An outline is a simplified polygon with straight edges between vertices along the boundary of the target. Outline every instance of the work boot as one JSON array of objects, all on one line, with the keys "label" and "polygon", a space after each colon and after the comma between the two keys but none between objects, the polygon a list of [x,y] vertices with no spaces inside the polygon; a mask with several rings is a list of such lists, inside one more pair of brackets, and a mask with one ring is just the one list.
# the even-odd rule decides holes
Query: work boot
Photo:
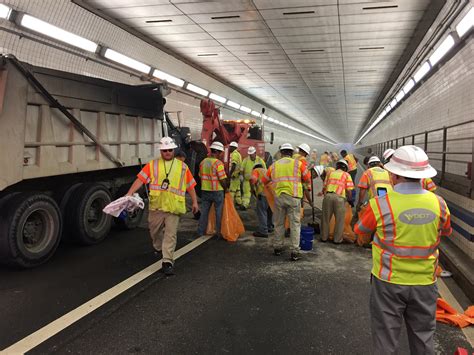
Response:
[{"label": "work boot", "polygon": [[268,234],[258,232],[258,231],[254,232],[253,231],[253,235],[254,237],[258,237],[267,238],[268,236]]},{"label": "work boot", "polygon": [[174,269],[172,263],[166,262],[165,261],[162,265],[162,268],[163,272],[166,276],[170,276],[174,275]]},{"label": "work boot", "polygon": [[240,208],[240,210],[245,211],[247,210],[247,207],[243,205],[241,205]]},{"label": "work boot", "polygon": [[218,240],[224,240],[224,238],[222,234],[220,233],[216,233],[212,236]]},{"label": "work boot", "polygon": [[281,249],[274,249],[274,253],[272,253],[276,256],[280,256],[282,254],[283,250]]},{"label": "work boot", "polygon": [[301,255],[300,254],[295,252],[291,252],[290,259],[292,261],[296,261],[300,259],[301,259]]}]

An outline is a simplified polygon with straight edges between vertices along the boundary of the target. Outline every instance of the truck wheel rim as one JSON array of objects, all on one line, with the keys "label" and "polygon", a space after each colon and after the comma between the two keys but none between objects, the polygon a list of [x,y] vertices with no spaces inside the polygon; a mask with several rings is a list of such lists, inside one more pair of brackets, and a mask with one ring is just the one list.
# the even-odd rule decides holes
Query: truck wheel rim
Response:
[{"label": "truck wheel rim", "polygon": [[51,226],[52,222],[51,217],[45,210],[33,210],[26,218],[21,230],[22,232],[21,236],[23,244],[26,250],[32,253],[38,253],[44,250],[50,244],[53,237]]}]

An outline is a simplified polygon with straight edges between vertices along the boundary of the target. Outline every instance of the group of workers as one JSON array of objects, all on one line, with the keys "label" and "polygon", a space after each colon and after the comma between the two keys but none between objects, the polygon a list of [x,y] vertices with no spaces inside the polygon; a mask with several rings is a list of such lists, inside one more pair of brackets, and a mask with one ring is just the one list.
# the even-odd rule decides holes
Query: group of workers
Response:
[{"label": "group of workers", "polygon": [[[309,195],[312,179],[317,175],[323,179],[323,212],[321,241],[328,241],[330,218],[335,215],[334,243],[341,243],[346,200],[354,206],[354,186],[358,160],[354,155],[341,150],[342,158],[334,164],[312,166],[308,161],[312,154],[307,144],[300,144],[297,153],[290,143],[280,145],[278,159],[268,168],[252,146],[247,149],[248,156],[242,160],[236,141],[230,144],[229,179],[223,164],[224,145],[216,141],[210,145],[210,155],[201,162],[199,171],[202,193],[199,207],[194,189],[196,183],[186,164],[174,157],[174,149],[178,147],[170,137],[164,137],[160,142],[161,157],[150,162],[142,169],[127,194],[132,195],[144,184],[149,184],[149,228],[154,248],[163,254],[162,268],[166,275],[173,275],[173,255],[176,245],[178,220],[186,212],[185,193],[189,192],[192,202],[192,212],[201,211],[197,235],[205,235],[210,207],[214,204],[216,211],[216,230],[219,237],[224,193],[227,189],[240,209],[248,209],[252,194],[256,197],[259,228],[254,235],[265,236],[272,231],[274,222],[273,253],[278,257],[284,252],[285,218],[289,219],[290,233],[290,260],[300,260],[300,243],[301,209],[304,197],[314,209],[313,202]],[[364,212],[354,227],[355,234],[362,236],[371,236],[373,266],[371,276],[370,312],[374,353],[392,354],[398,351],[401,323],[405,320],[411,353],[434,354],[434,335],[437,292],[436,275],[440,237],[450,235],[451,231],[449,210],[443,198],[430,192],[435,186],[431,179],[436,173],[423,149],[415,146],[403,146],[396,150],[390,149],[384,152],[383,161],[372,155],[367,161],[368,167],[358,182],[359,196],[355,209],[357,214],[365,202]],[[274,195],[273,221],[264,190],[270,185]]]}]

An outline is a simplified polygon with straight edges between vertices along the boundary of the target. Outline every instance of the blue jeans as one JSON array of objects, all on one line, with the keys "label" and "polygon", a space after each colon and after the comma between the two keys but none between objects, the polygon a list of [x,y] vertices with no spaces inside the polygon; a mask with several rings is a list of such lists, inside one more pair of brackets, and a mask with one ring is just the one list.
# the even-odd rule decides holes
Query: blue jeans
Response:
[{"label": "blue jeans", "polygon": [[207,228],[209,211],[213,202],[216,210],[216,233],[220,233],[221,227],[221,223],[222,215],[224,200],[224,191],[201,191],[201,201],[200,205],[201,215],[199,220],[198,235],[204,235]]},{"label": "blue jeans", "polygon": [[268,234],[269,230],[269,229],[273,229],[273,226],[271,210],[269,207],[266,197],[263,195],[259,195],[257,199],[257,215],[259,224],[258,231],[259,232],[264,234]]}]

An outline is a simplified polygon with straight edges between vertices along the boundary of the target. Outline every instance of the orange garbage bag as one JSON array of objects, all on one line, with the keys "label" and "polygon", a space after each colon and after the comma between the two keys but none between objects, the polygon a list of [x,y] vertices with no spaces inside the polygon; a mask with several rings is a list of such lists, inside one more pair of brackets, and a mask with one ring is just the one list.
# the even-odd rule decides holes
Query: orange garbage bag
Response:
[{"label": "orange garbage bag", "polygon": [[471,307],[468,307],[464,313],[467,316],[471,318],[474,318],[474,306],[469,306]]},{"label": "orange garbage bag", "polygon": [[[370,244],[372,240],[372,238],[371,234],[366,234],[364,235],[357,235],[357,244],[358,246],[362,246]],[[368,207],[368,205],[363,205],[365,206],[362,206],[358,214],[358,220],[360,220],[365,211]]]},{"label": "orange garbage bag", "polygon": [[269,206],[273,213],[275,210],[275,193],[271,185],[265,185],[264,188],[264,193]]},{"label": "orange garbage bag", "polygon": [[216,214],[214,204],[212,204],[210,210],[209,209],[208,219],[208,223],[206,231],[206,235],[212,235],[216,233]]},{"label": "orange garbage bag", "polygon": [[473,308],[474,306],[469,307],[464,314],[460,314],[447,302],[441,298],[437,298],[436,320],[440,322],[453,325],[462,328],[466,327],[470,325],[474,324],[474,318],[469,316],[470,312],[470,308]]},{"label": "orange garbage bag", "polygon": [[235,209],[233,200],[231,195],[228,191],[225,196],[223,211],[222,215],[221,232],[224,238],[228,241],[235,242],[241,234],[245,233],[245,228],[239,215]]},{"label": "orange garbage bag", "polygon": [[[352,214],[352,210],[350,205],[346,202],[345,206],[346,206],[345,218],[344,221],[343,240],[348,242],[353,243],[356,241],[356,237],[354,232],[351,226]],[[332,216],[329,227],[329,240],[333,240],[334,236],[335,224],[335,216]]]}]

